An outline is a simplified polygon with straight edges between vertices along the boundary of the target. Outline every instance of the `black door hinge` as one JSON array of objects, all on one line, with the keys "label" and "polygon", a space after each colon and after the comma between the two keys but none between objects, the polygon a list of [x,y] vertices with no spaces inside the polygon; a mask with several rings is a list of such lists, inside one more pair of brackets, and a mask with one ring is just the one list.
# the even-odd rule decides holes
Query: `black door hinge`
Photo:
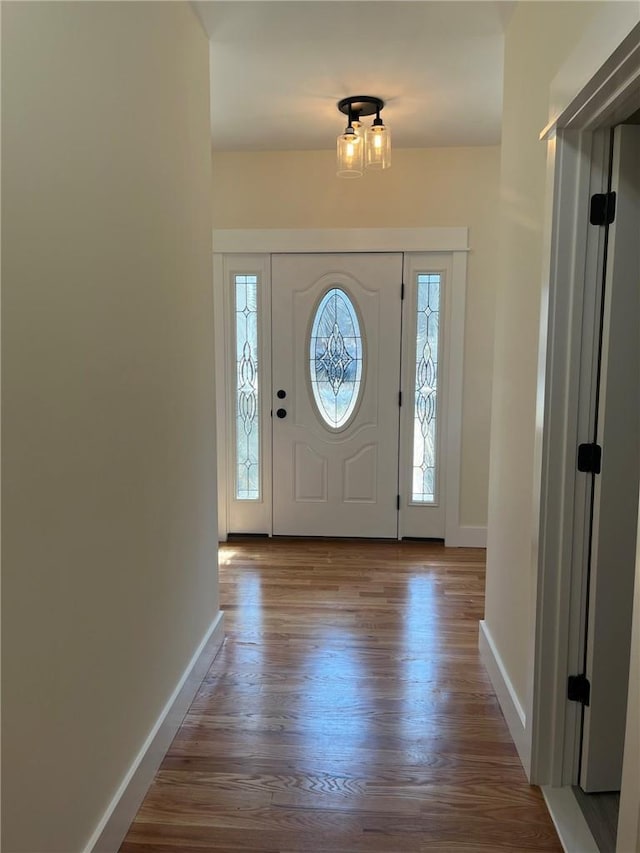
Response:
[{"label": "black door hinge", "polygon": [[398,493],[396,503],[397,510],[401,509],[400,508],[400,496]]},{"label": "black door hinge", "polygon": [[405,296],[405,285],[403,281],[401,284],[401,300],[404,300]]},{"label": "black door hinge", "polygon": [[577,465],[578,471],[587,473],[600,474],[601,470],[601,465],[602,449],[597,443],[585,443],[578,446],[578,456]]},{"label": "black door hinge", "polygon": [[613,223],[615,218],[616,200],[616,193],[612,191],[607,193],[595,194],[591,197],[590,204],[590,222],[592,225],[605,226]]},{"label": "black door hinge", "polygon": [[400,408],[402,405],[402,391],[399,391],[398,404]]},{"label": "black door hinge", "polygon": [[590,699],[590,683],[585,674],[568,676],[567,697],[570,701],[578,702],[589,707]]}]

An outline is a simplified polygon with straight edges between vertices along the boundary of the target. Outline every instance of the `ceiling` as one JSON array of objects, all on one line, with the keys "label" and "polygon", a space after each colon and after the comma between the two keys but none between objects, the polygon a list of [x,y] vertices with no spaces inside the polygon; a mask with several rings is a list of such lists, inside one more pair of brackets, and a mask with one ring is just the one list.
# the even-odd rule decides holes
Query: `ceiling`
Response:
[{"label": "ceiling", "polygon": [[504,27],[515,3],[478,0],[451,2],[387,2],[383,0],[326,0],[320,3],[313,0],[218,0],[194,3],[211,41],[212,146],[221,150],[262,150],[331,149],[346,122],[335,106],[338,100],[349,95],[375,95],[386,101],[383,117],[392,130],[394,147],[472,146],[498,144],[500,137]]}]

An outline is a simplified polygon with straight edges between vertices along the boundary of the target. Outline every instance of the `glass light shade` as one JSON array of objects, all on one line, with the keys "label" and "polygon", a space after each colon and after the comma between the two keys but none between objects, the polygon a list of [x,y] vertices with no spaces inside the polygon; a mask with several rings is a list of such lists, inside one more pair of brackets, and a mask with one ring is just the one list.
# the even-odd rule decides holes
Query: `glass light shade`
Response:
[{"label": "glass light shade", "polygon": [[363,173],[364,151],[364,139],[359,135],[357,135],[353,129],[348,127],[337,139],[337,174],[339,177],[352,178],[361,177]]},{"label": "glass light shade", "polygon": [[383,124],[374,124],[371,127],[367,128],[365,138],[365,163],[367,168],[372,169],[385,169],[390,167],[391,163],[391,141],[389,128]]}]

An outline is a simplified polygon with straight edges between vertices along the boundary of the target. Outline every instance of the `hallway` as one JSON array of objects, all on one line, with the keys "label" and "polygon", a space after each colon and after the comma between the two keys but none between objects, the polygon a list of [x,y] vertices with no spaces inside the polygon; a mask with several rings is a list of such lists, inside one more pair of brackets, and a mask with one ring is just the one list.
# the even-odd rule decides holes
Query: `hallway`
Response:
[{"label": "hallway", "polygon": [[214,850],[402,853],[406,851],[558,851],[562,850],[539,790],[529,787],[477,650],[478,621],[483,615],[484,551],[413,542],[246,539],[227,543],[220,548],[221,607],[225,610],[227,639],[203,683],[122,846],[120,852]]}]

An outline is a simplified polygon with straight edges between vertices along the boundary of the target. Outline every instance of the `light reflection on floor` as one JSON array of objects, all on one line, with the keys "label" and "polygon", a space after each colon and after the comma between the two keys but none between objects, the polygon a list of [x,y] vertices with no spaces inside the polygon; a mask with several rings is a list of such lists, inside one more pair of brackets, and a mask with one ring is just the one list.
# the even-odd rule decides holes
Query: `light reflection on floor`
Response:
[{"label": "light reflection on floor", "polygon": [[319,735],[330,737],[339,725],[340,738],[346,738],[355,747],[366,745],[371,736],[368,715],[358,713],[358,708],[366,699],[367,693],[365,683],[367,677],[366,662],[361,660],[359,650],[355,647],[349,634],[339,631],[332,637],[330,648],[320,646],[305,656],[304,667],[312,676],[312,689],[307,692],[299,705],[299,710],[309,723],[308,737],[315,742]]},{"label": "light reflection on floor", "polygon": [[235,550],[227,545],[223,545],[219,547],[218,554],[218,562],[220,566],[229,565],[233,560],[237,553]]},{"label": "light reflection on floor", "polygon": [[[435,592],[435,580],[430,575],[409,576],[406,588],[407,596],[404,608],[405,616],[403,623],[403,645],[401,669],[401,683],[402,709],[406,713],[400,713],[398,719],[399,734],[405,738],[413,737],[418,744],[420,727],[424,729],[425,733],[429,730],[428,721],[429,716],[424,709],[424,704],[437,677],[438,671],[437,657],[431,648],[437,637],[438,623],[437,604]],[[411,717],[406,716],[407,709],[411,709]],[[424,727],[419,725],[423,717]]]}]

